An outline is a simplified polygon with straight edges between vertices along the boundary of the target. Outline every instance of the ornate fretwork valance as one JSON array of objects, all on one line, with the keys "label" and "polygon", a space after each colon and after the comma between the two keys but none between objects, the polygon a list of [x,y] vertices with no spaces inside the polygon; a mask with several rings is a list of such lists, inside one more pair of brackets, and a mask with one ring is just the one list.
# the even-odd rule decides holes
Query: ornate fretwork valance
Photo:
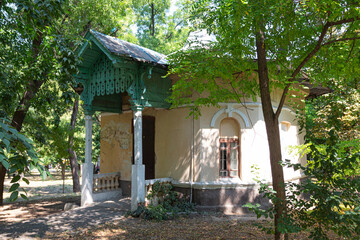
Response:
[{"label": "ornate fretwork valance", "polygon": [[93,71],[89,77],[90,82],[89,87],[89,102],[90,104],[95,96],[99,96],[110,95],[116,93],[123,93],[127,90],[131,95],[132,91],[129,89],[136,83],[135,78],[136,80],[136,73],[133,69],[124,67],[120,68],[114,68],[112,63],[104,54],[94,65]]},{"label": "ornate fretwork valance", "polygon": [[113,63],[105,56],[107,55],[103,55],[93,64],[92,69],[87,69],[87,74],[80,74],[81,78],[77,78],[78,82],[82,83],[84,89],[81,98],[84,102],[84,107],[90,110],[91,108],[92,102],[96,96],[103,96],[122,93],[127,92],[133,100],[138,99],[142,89],[143,89],[143,84],[139,83],[142,80],[138,79],[140,74],[140,73],[144,71],[143,69],[137,69],[136,66],[130,64],[121,66],[114,67]]}]

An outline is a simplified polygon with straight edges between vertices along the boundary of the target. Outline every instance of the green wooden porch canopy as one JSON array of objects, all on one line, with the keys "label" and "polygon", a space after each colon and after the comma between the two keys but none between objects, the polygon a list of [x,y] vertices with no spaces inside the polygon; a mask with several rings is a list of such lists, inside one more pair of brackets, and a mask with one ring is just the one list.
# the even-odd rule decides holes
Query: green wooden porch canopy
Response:
[{"label": "green wooden porch canopy", "polygon": [[143,47],[91,30],[86,34],[84,43],[77,50],[78,55],[83,60],[78,66],[79,72],[75,77],[78,84],[82,86],[81,98],[84,103],[84,111],[90,114],[96,111],[100,111],[122,113],[122,96],[127,93],[130,97],[130,101],[132,108],[142,108],[146,107],[165,108],[169,108],[170,104],[166,100],[170,93],[171,83],[171,79],[162,77],[166,75],[168,64],[164,55]]}]

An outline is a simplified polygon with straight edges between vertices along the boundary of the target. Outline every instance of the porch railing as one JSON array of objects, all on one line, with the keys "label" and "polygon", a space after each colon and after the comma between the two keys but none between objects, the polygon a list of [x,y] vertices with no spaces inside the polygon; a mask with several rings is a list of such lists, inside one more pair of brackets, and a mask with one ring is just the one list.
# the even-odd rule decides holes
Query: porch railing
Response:
[{"label": "porch railing", "polygon": [[94,174],[93,177],[93,192],[96,193],[108,191],[120,190],[120,172],[116,172],[114,173]]}]

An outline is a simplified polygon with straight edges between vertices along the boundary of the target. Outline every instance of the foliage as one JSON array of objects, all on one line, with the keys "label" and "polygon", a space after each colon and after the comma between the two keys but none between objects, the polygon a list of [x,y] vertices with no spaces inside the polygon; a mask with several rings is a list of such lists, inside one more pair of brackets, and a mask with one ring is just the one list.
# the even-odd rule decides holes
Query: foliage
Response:
[{"label": "foliage", "polygon": [[[77,71],[76,66],[77,60],[73,50],[82,40],[82,35],[91,27],[97,30],[110,34],[111,29],[115,27],[119,30],[116,34],[126,40],[134,40],[134,36],[127,30],[132,23],[133,17],[129,1],[118,2],[113,0],[91,1],[56,1],[52,0],[42,1],[6,1],[1,5],[0,32],[0,116],[12,117],[17,110],[24,110],[24,124],[23,132],[28,136],[32,136],[37,148],[41,148],[42,159],[60,159],[56,155],[65,156],[67,144],[65,140],[70,133],[67,126],[68,114],[71,110],[71,106],[75,94],[71,87],[74,82],[72,76]],[[76,132],[75,147],[78,153],[84,143],[78,141],[84,127],[77,127],[74,131]],[[26,94],[32,98],[27,102],[23,100]],[[38,85],[39,89],[35,90]]]},{"label": "foliage", "polygon": [[150,204],[148,206],[140,205],[137,210],[136,210],[128,214],[134,217],[141,217],[145,219],[152,220],[157,220],[157,221],[170,219],[177,215],[178,213],[183,212],[187,213],[194,210],[194,204],[190,203],[188,199],[184,198],[180,198],[178,193],[173,190],[173,186],[167,183],[163,184],[158,181],[156,181],[153,185],[151,190],[147,197],[150,201]]},{"label": "foliage", "polygon": [[[170,72],[179,76],[180,80],[174,85],[171,100],[174,107],[192,103],[197,111],[201,106],[215,105],[219,102],[232,101],[242,102],[247,98],[253,98],[260,95],[258,83],[255,81],[258,69],[256,58],[257,54],[256,41],[256,20],[261,18],[264,22],[266,41],[266,58],[272,60],[267,62],[268,73],[270,80],[270,91],[274,91],[275,88],[284,89],[288,83],[293,83],[295,78],[316,79],[316,84],[329,85],[329,80],[334,78],[356,76],[359,71],[359,58],[350,56],[357,56],[359,52],[359,41],[356,41],[356,29],[360,26],[358,21],[334,25],[331,30],[325,31],[326,35],[325,39],[320,42],[320,48],[315,47],[319,44],[319,37],[324,29],[325,23],[345,19],[351,19],[359,15],[359,9],[349,1],[344,1],[344,6],[339,6],[338,1],[303,1],[299,2],[287,1],[221,1],[204,0],[193,4],[191,15],[192,22],[197,29],[205,29],[215,40],[211,42],[202,40],[201,38],[189,43],[190,47],[177,52],[170,56]],[[197,98],[187,98],[194,92]],[[343,38],[350,38],[354,40],[339,41]],[[311,62],[305,58],[310,55]],[[317,55],[312,58],[312,52]],[[301,72],[297,71],[298,65]]]},{"label": "foliage", "polygon": [[[285,233],[299,232],[305,230],[310,232],[309,237],[313,239],[328,239],[328,235],[331,231],[342,237],[354,239],[355,236],[360,237],[360,198],[359,194],[360,190],[359,166],[360,162],[360,139],[344,141],[337,135],[335,129],[328,132],[326,144],[318,145],[311,143],[307,144],[305,149],[311,157],[308,163],[305,167],[298,164],[291,164],[290,161],[283,163],[287,166],[303,172],[306,177],[298,183],[292,182],[286,183],[288,214],[279,229]],[[243,205],[256,213],[259,218],[261,216],[273,218],[274,212],[274,207],[266,210],[261,209],[259,205],[248,204]],[[261,184],[261,191],[265,196],[274,202],[278,200],[274,194],[273,190],[266,184]]]},{"label": "foliage", "polygon": [[178,1],[176,10],[170,13],[171,7],[171,0],[152,1],[136,0],[133,2],[133,9],[136,16],[137,36],[140,45],[165,54],[169,54],[181,48],[184,44],[188,36],[190,29],[187,20],[189,12],[189,7],[190,1],[186,0]]},{"label": "foliage", "polygon": [[360,73],[360,43],[358,33],[360,26],[360,10],[358,4],[351,0],[339,1],[332,0],[318,1],[308,0],[302,1],[272,0],[268,1],[206,0],[201,0],[194,3],[192,7],[192,22],[196,28],[205,29],[209,35],[213,35],[216,40],[211,42],[195,41],[186,49],[181,50],[170,56],[170,74],[175,74],[180,78],[173,86],[170,100],[174,107],[192,104],[191,114],[199,114],[202,107],[217,106],[219,102],[236,102],[240,103],[256,99],[260,96],[268,138],[273,186],[279,200],[274,202],[276,211],[275,218],[275,239],[281,239],[281,224],[284,219],[286,199],[285,195],[283,170],[279,163],[282,159],[278,119],[284,105],[289,98],[289,94],[299,88],[298,83],[305,80],[328,87],[332,79],[340,79],[346,81],[356,78]]},{"label": "foliage", "polygon": [[307,102],[306,107],[306,114],[301,117],[302,126],[306,131],[306,141],[318,144],[324,144],[329,136],[329,132],[333,130],[340,140],[346,141],[360,139],[360,123],[359,119],[360,113],[360,96],[359,83],[357,79],[355,79],[347,84],[342,81],[333,82],[332,87],[333,91],[329,94],[318,97]]},{"label": "foliage", "polygon": [[[133,42],[137,41],[134,34],[131,30],[130,26],[134,23],[135,16],[131,8],[131,1],[129,0],[118,1],[114,0],[82,0],[80,1],[70,1],[66,16],[64,30],[65,30],[64,35],[69,35],[73,36],[79,40],[83,40],[80,37],[84,35],[90,28],[102,32],[106,34],[115,36],[127,41]],[[75,42],[75,47],[78,42]]]},{"label": "foliage", "polygon": [[[46,176],[46,171],[42,168],[40,160],[38,158],[36,153],[33,148],[32,141],[20,133],[15,129],[9,125],[9,123],[6,119],[0,118],[0,163],[5,167],[9,174],[13,175],[11,182],[12,184],[9,190],[11,192],[10,201],[15,201],[19,196],[20,188],[19,190],[20,184],[19,183],[22,179],[26,184],[30,184],[27,178],[23,177],[24,173],[32,170],[37,169],[41,173],[43,178],[47,177]],[[20,194],[21,198],[27,199],[26,195]]]}]

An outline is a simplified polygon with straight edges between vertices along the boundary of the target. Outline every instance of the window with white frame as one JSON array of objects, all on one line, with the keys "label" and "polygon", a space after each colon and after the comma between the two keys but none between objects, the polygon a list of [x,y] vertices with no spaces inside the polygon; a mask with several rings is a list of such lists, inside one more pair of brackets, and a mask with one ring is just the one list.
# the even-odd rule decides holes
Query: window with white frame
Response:
[{"label": "window with white frame", "polygon": [[220,177],[238,177],[239,175],[239,140],[236,138],[220,138],[220,154],[219,173]]}]

